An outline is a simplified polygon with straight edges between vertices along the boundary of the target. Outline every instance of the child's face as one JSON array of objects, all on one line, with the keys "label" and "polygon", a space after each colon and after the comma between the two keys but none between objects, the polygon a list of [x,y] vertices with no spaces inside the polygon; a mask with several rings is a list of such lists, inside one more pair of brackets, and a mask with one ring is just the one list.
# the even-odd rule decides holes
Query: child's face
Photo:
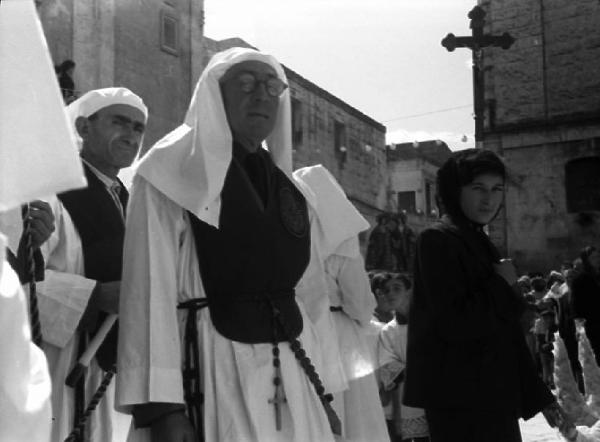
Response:
[{"label": "child's face", "polygon": [[401,280],[393,279],[387,282],[383,295],[386,299],[389,305],[391,310],[393,310],[397,313],[408,316],[410,297],[412,293],[412,289],[407,289],[404,283]]}]

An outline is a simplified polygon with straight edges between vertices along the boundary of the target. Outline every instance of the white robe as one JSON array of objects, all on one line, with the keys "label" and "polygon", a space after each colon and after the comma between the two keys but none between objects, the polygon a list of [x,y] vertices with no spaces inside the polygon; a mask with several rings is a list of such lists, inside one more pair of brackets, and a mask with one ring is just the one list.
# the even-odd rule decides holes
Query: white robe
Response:
[{"label": "white robe", "polygon": [[[127,221],[121,303],[117,390],[117,405],[127,410],[136,404],[152,402],[184,403],[181,373],[184,313],[176,309],[178,303],[193,298],[204,296],[192,231],[185,211],[138,175],[134,180]],[[243,344],[229,340],[217,332],[205,307],[198,315],[197,323],[204,396],[204,429],[206,442],[227,441],[333,441],[333,437],[323,408],[311,384],[286,343],[279,344],[283,387],[287,401],[282,407],[282,431],[276,432],[274,407],[268,401],[274,395],[271,344]],[[299,338],[318,370],[320,353],[318,339],[300,301],[305,326]],[[149,430],[138,430],[131,438],[140,441],[149,436]]]},{"label": "white robe", "polygon": [[4,241],[0,234],[0,352],[1,356],[0,361],[0,441],[15,441],[50,442],[51,413],[50,406],[50,381],[46,360],[43,353],[31,340],[30,328],[25,297],[16,274],[4,259]]},{"label": "white robe", "polygon": [[[55,217],[55,230],[47,241],[41,248],[46,263],[45,280],[37,285],[41,327],[44,341],[43,345],[48,361],[52,382],[52,402],[53,412],[52,441],[63,441],[74,427],[74,389],[65,385],[66,377],[76,361],[78,340],[76,328],[85,310],[96,281],[83,277],[84,271],[83,252],[80,238],[69,214],[56,197],[49,201]],[[114,411],[114,383],[113,379],[104,397],[88,420],[86,431],[91,442],[117,442],[126,440],[131,420],[130,416]],[[102,380],[103,374],[94,357],[87,372],[85,384],[85,394],[86,406]]]},{"label": "white robe", "polygon": [[[394,381],[397,377],[406,367],[407,325],[399,323],[394,319],[383,327],[380,334],[378,354],[379,354],[380,378],[383,388],[389,391],[393,388]],[[397,389],[393,391],[393,419],[397,433],[404,438],[428,437],[429,433],[424,409],[407,406],[402,403],[404,382],[401,382]]]},{"label": "white robe", "polygon": [[360,255],[346,254],[343,250],[355,250],[351,243],[357,242],[355,237],[340,246],[339,251],[345,254],[333,254],[325,260],[325,269],[329,286],[329,297],[331,306],[342,307],[343,311],[329,313],[333,316],[337,332],[345,376],[348,381],[348,390],[336,395],[333,405],[343,422],[343,433],[345,440],[358,442],[377,441],[389,441],[383,408],[380,400],[375,372],[377,365],[373,357],[372,345],[368,336],[371,318],[376,305],[375,299],[371,292],[368,277],[364,268],[364,263]]}]

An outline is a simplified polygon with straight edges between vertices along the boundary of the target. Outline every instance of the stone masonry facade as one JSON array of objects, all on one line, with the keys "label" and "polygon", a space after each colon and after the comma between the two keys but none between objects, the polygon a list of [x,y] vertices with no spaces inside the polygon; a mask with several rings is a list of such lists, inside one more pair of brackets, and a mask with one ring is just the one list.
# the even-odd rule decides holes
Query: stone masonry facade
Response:
[{"label": "stone masonry facade", "polygon": [[493,241],[497,243],[505,254],[514,258],[520,272],[548,270],[558,268],[563,260],[573,260],[584,245],[600,245],[600,182],[596,176],[600,175],[600,109],[600,4],[597,0],[487,0],[478,2],[486,11],[486,32],[496,35],[507,31],[517,40],[509,50],[494,48],[484,50],[483,61],[486,106],[484,147],[496,151],[504,157],[509,173],[505,209],[490,231]]}]

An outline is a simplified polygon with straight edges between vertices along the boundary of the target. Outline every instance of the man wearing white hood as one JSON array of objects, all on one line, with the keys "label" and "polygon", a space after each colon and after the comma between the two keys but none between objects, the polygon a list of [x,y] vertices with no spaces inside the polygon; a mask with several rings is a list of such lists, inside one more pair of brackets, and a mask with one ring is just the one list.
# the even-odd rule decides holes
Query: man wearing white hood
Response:
[{"label": "man wearing white hood", "polygon": [[[71,433],[107,371],[116,363],[116,328],[111,332],[90,363],[87,373],[73,388],[65,385],[66,378],[108,314],[118,314],[124,231],[124,221],[128,192],[117,177],[119,170],[130,165],[137,156],[145,129],[147,109],[141,98],[124,87],[92,90],[67,106],[67,113],[82,143],[80,155],[88,184],[87,188],[60,193],[50,202],[56,221],[56,229],[41,249],[46,263],[45,281],[38,286],[40,319],[44,340],[43,347],[47,357],[53,386],[52,397],[53,414],[52,441],[62,441]],[[96,409],[87,421],[80,440],[100,442],[126,440],[131,418],[114,410],[114,383],[112,383]]]},{"label": "man wearing white hood", "polygon": [[[133,184],[125,242],[118,359],[117,404],[133,413],[137,427],[148,427],[154,441],[193,441],[203,433],[205,441],[333,441],[333,431],[340,427],[318,372],[321,349],[303,303],[294,293],[312,255],[307,203],[291,177],[291,144],[290,101],[283,69],[273,57],[248,49],[234,48],[214,56],[198,82],[184,123],[156,144],[142,160]],[[327,304],[327,298],[318,293],[319,301]],[[269,150],[260,147],[265,139]]]}]

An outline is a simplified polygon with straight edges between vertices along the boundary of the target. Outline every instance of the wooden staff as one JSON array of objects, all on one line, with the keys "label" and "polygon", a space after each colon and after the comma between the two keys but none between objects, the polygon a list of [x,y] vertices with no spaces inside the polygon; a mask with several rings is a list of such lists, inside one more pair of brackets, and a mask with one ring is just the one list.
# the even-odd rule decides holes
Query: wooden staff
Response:
[{"label": "wooden staff", "polygon": [[[118,314],[109,314],[106,318],[98,330],[94,337],[89,343],[87,348],[80,357],[75,365],[71,370],[65,381],[66,386],[74,388],[81,377],[85,375],[92,359],[95,355],[116,322]],[[116,372],[116,365],[113,365],[104,375],[102,382],[92,397],[88,405],[79,419],[71,432],[65,440],[65,442],[76,442],[83,431],[87,420],[102,399]]]},{"label": "wooden staff", "polygon": [[86,372],[91,360],[95,355],[110,331],[117,320],[118,314],[109,314],[106,318],[91,341],[86,349],[70,372],[65,381],[65,384],[70,387],[75,387],[77,382]]}]

